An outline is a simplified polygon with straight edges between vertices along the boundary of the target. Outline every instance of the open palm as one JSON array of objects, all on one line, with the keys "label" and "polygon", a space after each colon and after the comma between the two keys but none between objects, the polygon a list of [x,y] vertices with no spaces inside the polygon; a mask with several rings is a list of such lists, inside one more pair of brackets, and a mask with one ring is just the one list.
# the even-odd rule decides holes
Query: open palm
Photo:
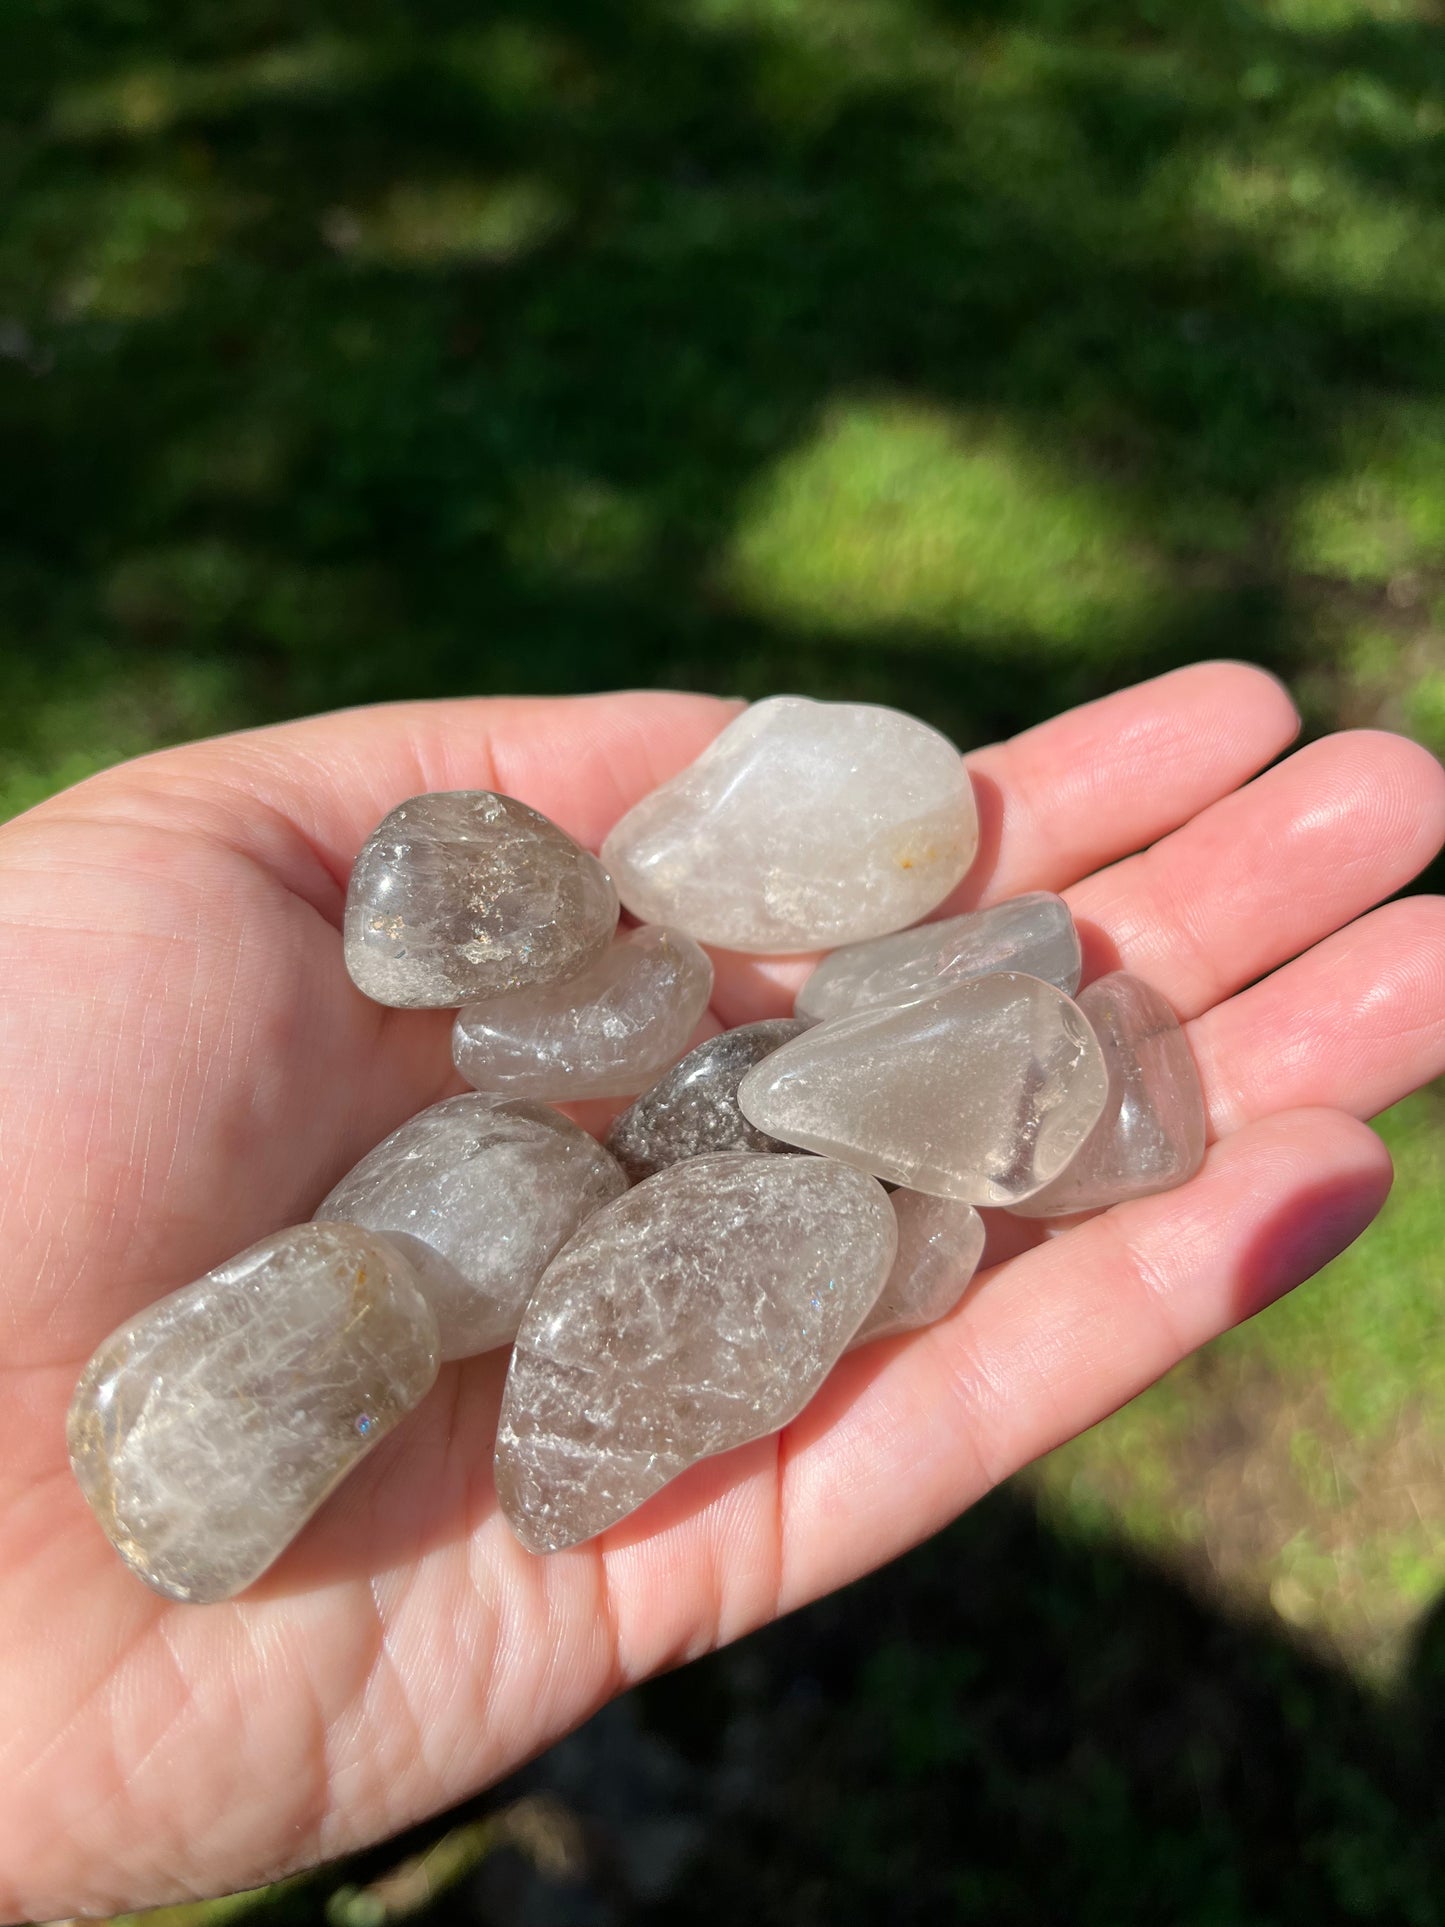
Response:
[{"label": "open palm", "polygon": [[[1011,1219],[994,1225],[988,1271],[941,1326],[850,1355],[804,1415],[779,1435],[698,1467],[597,1542],[541,1561],[516,1544],[492,1497],[491,1445],[504,1356],[449,1366],[419,1412],[377,1450],[259,1585],[236,1602],[199,1610],[162,1601],[127,1574],[102,1538],[67,1470],[62,1417],[80,1365],[118,1321],[273,1229],[306,1218],[342,1170],[404,1118],[453,1089],[446,1014],[387,1012],[356,994],[343,971],[338,927],[350,859],[386,810],[418,790],[493,787],[523,797],[593,848],[624,808],[696,755],[733,712],[711,699],[668,695],[415,705],[343,714],[165,753],[99,776],[0,830],[0,1250],[0,1914],[42,1918],[247,1885],[390,1832],[496,1778],[635,1680],[731,1638],[904,1550],[1023,1463],[1107,1413],[1206,1339],[1307,1276],[1364,1228],[1386,1194],[1390,1167],[1365,1118],[1445,1066],[1445,913],[1429,898],[1377,906],[1428,862],[1445,836],[1445,776],[1407,741],[1361,732],[1317,743],[1250,782],[1294,735],[1288,698],[1259,671],[1222,663],[1183,671],[1062,717],[972,758],[985,836],[956,909],[1034,888],[1063,889],[1082,928],[1089,974],[1121,965],[1145,975],[1189,1021],[1215,1142],[1190,1184],[1051,1235]],[[714,1013],[726,1025],[787,1010],[804,965],[719,954]]]}]

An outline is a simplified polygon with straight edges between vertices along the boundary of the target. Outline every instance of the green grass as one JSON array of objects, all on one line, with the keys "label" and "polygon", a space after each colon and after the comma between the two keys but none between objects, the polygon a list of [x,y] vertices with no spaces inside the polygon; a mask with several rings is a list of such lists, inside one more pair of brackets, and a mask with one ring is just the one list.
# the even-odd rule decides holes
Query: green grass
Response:
[{"label": "green grass", "polygon": [[[976,742],[1141,675],[1212,652],[1249,657],[1289,677],[1313,727],[1380,721],[1445,752],[1445,33],[1429,0],[638,0],[552,0],[498,14],[453,1],[45,0],[1,16],[0,415],[12,454],[0,475],[0,815],[152,745],[343,702],[467,690],[573,690],[652,681],[759,694],[784,688],[895,701]],[[897,1917],[1078,1921],[1438,1920],[1428,1708],[1445,1559],[1440,1101],[1422,1097],[1385,1121],[1401,1177],[1383,1222],[1314,1286],[1210,1351],[872,1589],[656,1690],[641,1704],[649,1732],[729,1744],[761,1722],[778,1779],[777,1821],[710,1812],[692,1916]],[[482,1919],[493,1861],[548,1860],[526,1825],[475,1836],[464,1833],[398,1880],[384,1852],[351,1869],[332,1915],[345,1927],[430,1905],[428,1881],[461,1882]],[[333,1880],[236,1903],[275,1921],[317,1919]],[[827,1710],[788,1710],[816,1668]]]}]

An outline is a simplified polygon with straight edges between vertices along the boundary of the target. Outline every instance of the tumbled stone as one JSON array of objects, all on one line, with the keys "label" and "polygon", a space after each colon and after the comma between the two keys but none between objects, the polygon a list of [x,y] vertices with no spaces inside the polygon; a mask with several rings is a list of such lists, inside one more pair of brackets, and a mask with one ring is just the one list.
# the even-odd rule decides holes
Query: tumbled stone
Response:
[{"label": "tumbled stone", "polygon": [[943,900],[965,874],[977,845],[977,820],[970,779],[955,747],[934,729],[896,711],[871,705],[779,697],[757,703],[731,723],[691,766],[634,805],[609,834],[602,851],[626,907],[641,919],[672,924],[707,943],[753,952],[797,952],[872,937],[916,921]]},{"label": "tumbled stone", "polygon": [[1124,971],[1099,978],[1080,995],[1079,1004],[1099,1039],[1110,1083],[1104,1112],[1071,1164],[1049,1185],[1016,1208],[1022,1216],[1056,1216],[1101,1207],[1172,1188],[1192,1176],[1204,1160],[1207,1115],[1199,1075],[1184,1032],[1168,1002],[1143,980]]},{"label": "tumbled stone", "polygon": [[934,1323],[955,1307],[974,1275],[983,1252],[986,1234],[983,1221],[972,1205],[901,1188],[890,1194],[898,1225],[898,1250],[882,1293],[852,1341],[851,1350],[879,1338],[905,1333]]},{"label": "tumbled stone", "polygon": [[727,1152],[674,1163],[597,1213],[553,1260],[523,1318],[507,1377],[497,1441],[497,1489],[501,1505],[524,1545],[538,1553],[574,1545],[615,1523],[694,1462],[778,1430],[801,1410],[847,1345],[880,1292],[894,1257],[898,1228],[887,1194],[865,1174],[828,1160]]},{"label": "tumbled stone", "polygon": [[594,1211],[627,1188],[619,1164],[586,1132],[544,1104],[512,1103],[499,1107],[493,1098],[464,1094],[440,1102],[407,1121],[363,1158],[334,1188],[316,1212],[317,1219],[349,1222],[386,1235],[405,1252],[437,1319],[442,1360],[466,1357],[511,1342],[526,1304],[551,1257]]},{"label": "tumbled stone", "polygon": [[1080,942],[1068,906],[1055,894],[1034,891],[990,907],[839,949],[824,959],[802,986],[795,1004],[799,1015],[821,1021],[879,1004],[904,1002],[937,988],[944,981],[1010,970],[1041,978],[1073,996],[1081,971]]},{"label": "tumbled stone", "polygon": [[615,1119],[606,1144],[633,1183],[679,1161],[709,1153],[730,1150],[799,1154],[797,1149],[763,1133],[744,1118],[737,1104],[737,1089],[743,1075],[774,1050],[809,1027],[805,1019],[769,1019],[741,1026],[699,1044]]},{"label": "tumbled stone", "polygon": [[564,984],[530,988],[463,1008],[453,1032],[453,1057],[459,1071],[477,1089],[508,1095],[569,1100],[631,1094],[644,1088],[685,1050],[712,993],[712,962],[696,942],[677,931],[646,924],[616,942],[582,974]]},{"label": "tumbled stone", "polygon": [[390,1006],[448,1008],[532,986],[558,983],[579,974],[605,949],[617,925],[617,896],[603,865],[543,815],[509,796],[479,791],[430,793],[414,797],[389,813],[363,847],[351,875],[344,925],[344,957],[354,983],[373,1000]]},{"label": "tumbled stone", "polygon": [[953,982],[908,1004],[871,1007],[815,1026],[749,1071],[739,1087],[739,1106],[752,1123],[776,1137],[857,1165],[883,1179],[978,1205],[1007,1205],[1027,1197],[1057,1176],[1087,1137],[1102,1112],[1108,1085],[1102,1051],[1079,1007],[1054,986],[1029,976],[1011,972]]},{"label": "tumbled stone", "polygon": [[138,1577],[170,1599],[205,1604],[230,1597],[255,1581],[282,1552],[337,1483],[421,1400],[439,1367],[437,1326],[408,1263],[394,1245],[349,1225],[309,1224],[276,1234],[138,1314],[113,1333],[91,1358],[68,1412],[68,1444],[74,1472],[107,1537]]}]

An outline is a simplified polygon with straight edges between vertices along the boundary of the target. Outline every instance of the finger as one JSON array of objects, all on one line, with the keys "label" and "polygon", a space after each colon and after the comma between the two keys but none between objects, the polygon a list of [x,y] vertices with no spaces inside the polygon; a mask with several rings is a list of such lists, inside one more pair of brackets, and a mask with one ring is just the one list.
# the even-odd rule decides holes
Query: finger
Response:
[{"label": "finger", "polygon": [[741,705],[712,697],[666,692],[624,692],[579,698],[468,699],[389,704],[335,713],[156,753],[105,773],[31,812],[33,821],[55,820],[78,810],[117,818],[162,807],[170,823],[212,832],[323,898],[329,914],[338,914],[350,866],[363,841],[387,812],[408,797],[428,790],[495,789],[517,797],[552,818],[588,848],[596,849],[618,816],[699,754]]},{"label": "finger", "polygon": [[846,1364],[792,1431],[783,1465],[779,1501],[787,1529],[778,1601],[785,1611],[898,1553],[936,1529],[998,1480],[1115,1410],[1200,1345],[1307,1278],[1358,1236],[1382,1205],[1391,1180],[1388,1154],[1369,1128],[1334,1112],[1307,1110],[1253,1124],[1212,1149],[1199,1176],[1175,1192],[1122,1206],[1024,1254],[981,1280],[947,1321],[903,1345],[870,1375],[866,1352]]},{"label": "finger", "polygon": [[1317,1105],[1338,1109],[1362,1118],[1371,1117],[1445,1071],[1445,898],[1416,897],[1389,904],[1350,925],[1258,984],[1223,1002],[1188,1026],[1188,1036],[1203,1081],[1211,1132],[1218,1137],[1277,1111]]},{"label": "finger", "polygon": [[1134,970],[1161,991],[1183,1017],[1193,1017],[1332,933],[1411,881],[1445,842],[1445,769],[1428,752],[1408,739],[1376,731],[1355,731],[1313,743],[1150,849],[1086,880],[1066,893],[1093,966]]},{"label": "finger", "polygon": [[[946,915],[1032,889],[1059,890],[1101,866],[1148,845],[1248,779],[1288,745],[1298,731],[1298,716],[1282,684],[1261,670],[1237,662],[1210,662],[1184,668],[1064,713],[1012,739],[968,755],[980,817],[980,854],[958,890],[934,915]],[[817,958],[772,959],[715,951],[716,1007],[729,1025],[747,1022],[792,1008],[792,999]]]},{"label": "finger", "polygon": [[968,758],[981,808],[981,856],[951,908],[961,909],[1035,889],[1058,890],[1131,852],[1141,850],[1250,778],[1287,747],[1299,731],[1298,711],[1280,681],[1250,664],[1216,660],[1185,667],[1058,715],[1006,742],[979,750]]}]

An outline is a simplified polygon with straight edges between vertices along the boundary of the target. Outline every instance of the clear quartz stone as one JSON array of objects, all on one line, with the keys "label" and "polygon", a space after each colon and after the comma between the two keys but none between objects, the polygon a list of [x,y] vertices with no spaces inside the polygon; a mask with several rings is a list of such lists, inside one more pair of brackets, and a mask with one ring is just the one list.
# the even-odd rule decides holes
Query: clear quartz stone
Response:
[{"label": "clear quartz stone", "polygon": [[475,1088],[504,1095],[573,1101],[593,1097],[629,1095],[646,1087],[685,1050],[710,998],[713,978],[712,962],[696,942],[676,931],[646,924],[617,941],[583,973],[565,984],[528,988],[461,1009],[453,1032],[453,1055],[458,1069]]},{"label": "clear quartz stone", "polygon": [[875,1005],[908,1001],[939,987],[943,981],[1010,970],[1041,978],[1073,996],[1082,970],[1079,940],[1068,906],[1056,894],[1036,892],[1013,898],[988,909],[966,913],[836,950],[819,964],[797,995],[797,1014],[822,1021]]},{"label": "clear quartz stone", "polygon": [[699,1044],[616,1118],[605,1142],[633,1183],[679,1161],[708,1153],[730,1150],[802,1154],[749,1124],[737,1106],[737,1090],[743,1075],[766,1056],[809,1027],[803,1019],[770,1019],[733,1028]]},{"label": "clear quartz stone", "polygon": [[449,1008],[533,986],[559,983],[579,974],[607,947],[618,921],[617,895],[602,864],[544,816],[509,796],[483,791],[431,793],[412,798],[389,813],[365,844],[353,867],[343,925],[346,968],[359,988],[375,1001],[395,1007]]},{"label": "clear quartz stone", "polygon": [[984,1249],[986,1231],[977,1209],[958,1201],[900,1188],[891,1197],[898,1224],[898,1251],[882,1293],[855,1336],[851,1349],[880,1338],[905,1333],[937,1322],[956,1306],[975,1273]]},{"label": "clear quartz stone", "polygon": [[1129,973],[1115,972],[1096,981],[1080,994],[1079,1003],[1100,1041],[1110,1084],[1104,1112],[1075,1158],[1057,1179],[1014,1209],[1024,1216],[1056,1216],[1101,1207],[1172,1188],[1192,1176],[1204,1160],[1207,1116],[1199,1076],[1184,1032],[1168,1002],[1148,984]]},{"label": "clear quartz stone", "polygon": [[68,1414],[68,1444],[75,1475],[100,1524],[126,1564],[155,1590],[174,1600],[207,1604],[230,1597],[254,1582],[287,1547],[333,1488],[424,1396],[438,1372],[438,1328],[408,1262],[388,1241],[345,1224],[307,1224],[275,1235],[132,1317],[100,1346],[81,1377]]},{"label": "clear quartz stone", "polygon": [[848,1344],[882,1288],[896,1251],[897,1221],[883,1188],[860,1172],[828,1160],[728,1152],[676,1162],[597,1213],[552,1261],[524,1317],[510,1363],[499,1426],[496,1465],[499,1502],[526,1547],[551,1552],[590,1538],[618,1521],[692,1463],[778,1430],[801,1410]]},{"label": "clear quartz stone", "polygon": [[751,952],[798,952],[872,937],[914,922],[943,901],[967,871],[977,845],[977,819],[970,779],[955,747],[929,726],[891,709],[779,696],[756,704],[730,724],[694,763],[635,805],[608,835],[602,852],[626,907],[639,918],[673,925],[708,943]]},{"label": "clear quartz stone", "polygon": [[511,1342],[527,1302],[550,1259],[592,1212],[625,1190],[627,1181],[617,1163],[588,1133],[544,1104],[508,1103],[466,1093],[440,1102],[407,1121],[363,1158],[334,1188],[315,1214],[319,1220],[344,1221],[386,1235],[406,1253],[437,1319],[443,1361],[469,1356]]},{"label": "clear quartz stone", "polygon": [[750,1071],[739,1086],[739,1106],[752,1123],[778,1138],[856,1165],[887,1181],[978,1205],[1009,1205],[1026,1198],[1057,1176],[1081,1146],[1102,1112],[1108,1085],[1101,1048],[1079,1007],[1054,986],[1018,972],[955,981],[908,1004],[873,1007],[815,1026]]}]

